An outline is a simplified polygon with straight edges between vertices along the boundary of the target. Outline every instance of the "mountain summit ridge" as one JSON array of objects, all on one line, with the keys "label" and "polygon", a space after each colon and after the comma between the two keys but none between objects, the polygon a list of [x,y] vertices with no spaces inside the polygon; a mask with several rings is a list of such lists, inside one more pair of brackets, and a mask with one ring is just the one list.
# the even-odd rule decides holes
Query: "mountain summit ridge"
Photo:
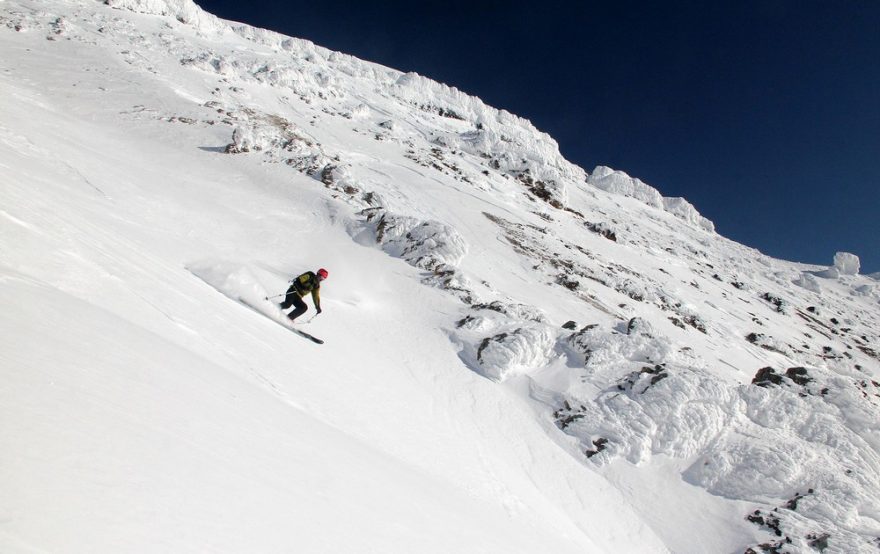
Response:
[{"label": "mountain summit ridge", "polygon": [[[179,22],[205,32],[219,34],[231,31],[253,42],[279,50],[292,52],[295,48],[311,52],[329,62],[342,57],[358,67],[357,72],[365,76],[371,73],[380,85],[388,86],[388,78],[396,78],[391,93],[403,100],[416,104],[426,95],[442,99],[448,106],[431,106],[447,117],[470,120],[478,128],[473,132],[464,134],[450,146],[465,148],[471,145],[475,151],[485,152],[497,148],[502,141],[509,142],[506,132],[524,145],[523,151],[530,154],[531,161],[539,164],[547,161],[563,175],[555,175],[566,180],[578,182],[585,181],[605,190],[641,199],[650,205],[669,211],[714,232],[714,225],[700,215],[690,203],[680,198],[665,198],[654,188],[619,171],[602,166],[596,167],[588,180],[586,172],[563,158],[554,139],[547,134],[538,130],[526,119],[486,105],[478,98],[412,72],[402,73],[316,46],[308,40],[290,38],[281,34],[241,24],[227,23],[204,11],[193,0],[106,0],[106,4],[115,8],[155,15],[175,17]],[[211,64],[202,65],[206,70],[216,69],[223,61],[212,60]],[[278,74],[284,72],[284,67],[265,70]],[[501,123],[501,129],[496,129],[492,122]],[[379,71],[368,71],[373,66]],[[546,175],[535,178],[553,178]]]}]

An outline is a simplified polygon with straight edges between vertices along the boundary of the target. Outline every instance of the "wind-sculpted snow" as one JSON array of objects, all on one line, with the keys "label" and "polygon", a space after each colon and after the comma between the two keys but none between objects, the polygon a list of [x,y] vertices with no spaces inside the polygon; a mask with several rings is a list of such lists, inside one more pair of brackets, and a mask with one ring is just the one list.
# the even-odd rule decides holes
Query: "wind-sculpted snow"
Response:
[{"label": "wind-sculpted snow", "polygon": [[513,376],[528,373],[546,365],[554,355],[557,344],[558,333],[546,321],[545,315],[534,307],[516,302],[496,300],[486,303],[474,302],[471,296],[468,315],[456,323],[456,329],[453,334],[454,339],[462,345],[461,358],[476,372],[495,381],[502,382]]},{"label": "wind-sculpted snow", "polygon": [[[880,489],[880,457],[877,450],[876,431],[868,431],[875,437],[865,436],[866,428],[861,424],[854,425],[848,414],[863,414],[878,407],[877,396],[871,401],[853,394],[852,383],[811,367],[808,372],[814,384],[799,389],[792,383],[778,387],[742,387],[739,392],[744,415],[705,452],[700,455],[685,475],[687,479],[718,495],[757,501],[767,498],[793,498],[800,493],[810,493],[778,512],[780,530],[792,540],[795,550],[807,546],[805,538],[817,523],[834,538],[833,543],[842,552],[863,552],[869,543],[861,536],[868,521],[877,521],[877,493]],[[769,431],[772,441],[754,441],[757,432],[765,436]]]},{"label": "wind-sculpted snow", "polygon": [[860,268],[860,261],[858,257],[853,254],[845,252],[837,252],[834,256],[834,267],[843,275],[858,275]]},{"label": "wind-sculpted snow", "polygon": [[657,190],[638,179],[631,177],[622,171],[617,171],[605,166],[597,166],[586,180],[589,184],[605,191],[635,198],[655,208],[663,208],[663,197]]},{"label": "wind-sculpted snow", "polygon": [[674,197],[664,198],[659,191],[636,178],[631,177],[622,171],[617,171],[605,166],[597,166],[587,179],[587,183],[608,192],[636,198],[650,206],[667,211],[689,223],[710,232],[714,232],[714,224],[709,220],[698,213],[694,206],[682,198]]},{"label": "wind-sculpted snow", "polygon": [[609,367],[623,360],[638,363],[658,364],[667,362],[672,354],[672,344],[667,338],[659,336],[650,323],[640,318],[634,318],[629,322],[625,333],[605,330],[595,326],[589,326],[571,335],[567,340],[571,347],[583,356],[585,365],[593,373],[609,369],[614,373],[619,373],[619,369]]},{"label": "wind-sculpted snow", "polygon": [[821,285],[817,278],[812,274],[805,272],[792,281],[793,283],[805,289],[821,295],[822,290]]},{"label": "wind-sculpted snow", "polygon": [[240,111],[226,111],[225,116],[235,124],[232,133],[232,142],[225,147],[225,153],[236,154],[253,152],[260,153],[268,162],[283,163],[308,175],[318,177],[320,173],[328,169],[336,161],[329,157],[318,144],[292,122],[278,116],[257,113],[252,110],[245,109]]},{"label": "wind-sculpted snow", "polygon": [[648,322],[634,318],[625,333],[596,327],[585,328],[567,337],[568,344],[583,357],[587,380],[601,387],[600,394],[591,400],[589,388],[577,383],[565,393],[569,406],[580,406],[558,412],[558,422],[573,417],[573,423],[561,424],[567,432],[581,438],[585,451],[600,437],[604,445],[603,452],[588,454],[596,461],[608,461],[620,455],[633,463],[647,462],[652,455],[663,454],[679,457],[686,457],[696,454],[722,430],[732,417],[733,396],[730,390],[703,369],[687,365],[688,358],[673,350],[671,342],[657,333]]},{"label": "wind-sculpted snow", "polygon": [[[181,59],[181,63],[231,78],[258,82],[289,91],[307,102],[336,100],[344,102],[352,98],[344,79],[363,80],[383,91],[386,98],[393,99],[390,106],[359,104],[357,111],[387,113],[389,109],[422,112],[426,114],[419,119],[434,129],[429,133],[420,130],[417,136],[431,136],[431,142],[447,150],[459,150],[485,159],[489,167],[521,182],[538,197],[560,209],[568,204],[567,183],[578,184],[585,182],[612,193],[635,197],[653,207],[670,212],[693,225],[712,232],[715,226],[684,199],[662,197],[657,190],[619,171],[600,166],[590,175],[561,156],[557,144],[550,136],[535,129],[531,123],[508,112],[488,107],[479,99],[414,73],[400,73],[315,46],[311,43],[243,25],[225,23],[204,12],[189,0],[109,0],[115,6],[158,15],[169,15],[205,31],[219,32],[230,29],[243,38],[287,54],[275,60],[239,53],[233,55],[204,52]],[[257,129],[239,129],[239,139],[248,142],[251,135],[264,135]],[[352,111],[341,109],[336,112],[352,119]],[[437,125],[432,116],[439,116],[446,124]]]},{"label": "wind-sculpted snow", "polygon": [[476,350],[475,354],[476,366],[482,374],[491,379],[502,382],[514,374],[529,371],[547,364],[555,344],[555,334],[547,325],[532,324],[483,338]]},{"label": "wind-sculpted snow", "polygon": [[809,499],[780,513],[778,527],[797,549],[808,545],[805,539],[817,524],[845,551],[863,551],[869,544],[861,535],[866,517],[877,525],[877,495],[880,490],[880,456],[878,452],[877,411],[880,406],[880,384],[840,377],[818,368],[794,368],[783,375],[751,385],[732,386],[669,348],[669,342],[648,325],[638,321],[626,334],[592,327],[573,334],[567,341],[585,357],[586,379],[601,388],[596,397],[581,385],[575,385],[565,393],[565,404],[555,414],[559,427],[579,438],[585,455],[598,463],[608,463],[619,456],[639,465],[660,454],[686,459],[697,456],[683,478],[719,496],[756,502],[794,497],[797,492],[810,490]]},{"label": "wind-sculpted snow", "polygon": [[457,231],[449,225],[436,221],[424,221],[411,217],[395,215],[380,208],[369,210],[366,221],[374,230],[376,242],[389,254],[403,259],[415,267],[431,270],[441,266],[457,266],[467,253],[468,245]]},{"label": "wind-sculpted snow", "polygon": [[104,0],[104,3],[113,8],[124,9],[147,14],[172,17],[182,23],[188,24],[205,31],[219,31],[227,28],[223,22],[214,16],[204,11],[191,0]]},{"label": "wind-sculpted snow", "polygon": [[663,197],[663,206],[666,211],[687,222],[692,225],[702,228],[710,233],[715,231],[713,222],[702,216],[699,213],[693,205],[683,198],[677,197]]}]

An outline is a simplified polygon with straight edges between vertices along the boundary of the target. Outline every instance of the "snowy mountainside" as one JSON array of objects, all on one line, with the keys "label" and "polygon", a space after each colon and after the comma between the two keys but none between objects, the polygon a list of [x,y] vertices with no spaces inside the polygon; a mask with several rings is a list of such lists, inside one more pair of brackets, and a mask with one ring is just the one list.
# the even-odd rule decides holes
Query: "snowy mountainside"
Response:
[{"label": "snowy mountainside", "polygon": [[[35,466],[59,474],[53,485],[69,492],[52,515],[62,538],[78,535],[60,523],[94,488],[68,484],[97,466],[113,469],[113,486],[153,505],[173,526],[192,528],[187,547],[197,551],[217,528],[168,507],[177,490],[191,492],[184,509],[203,509],[198,500],[231,475],[234,491],[310,523],[302,543],[320,551],[321,531],[340,533],[326,518],[338,503],[319,485],[290,484],[284,460],[320,480],[341,474],[356,532],[379,551],[611,551],[737,552],[876,551],[880,534],[880,289],[874,279],[857,274],[857,260],[841,254],[828,269],[775,260],[719,236],[695,208],[619,171],[599,166],[589,173],[563,159],[554,140],[525,121],[450,87],[324,49],[305,41],[217,19],[187,0],[3,1],[0,6],[3,71],[3,235],[9,238],[2,256],[6,338],[2,368],[16,388],[35,400],[12,403],[3,420],[39,412],[45,401],[32,377],[16,370],[50,364],[36,346],[42,337],[64,338],[65,350],[89,343],[103,355],[90,375],[85,351],[60,365],[82,380],[61,380],[70,394],[87,385],[98,391],[49,415],[53,424],[64,427],[67,410],[134,399],[136,416],[115,427],[100,417],[86,418],[152,461],[142,483],[162,485],[160,501],[123,476],[131,449],[115,460],[93,437],[76,464],[65,462],[46,421],[31,415],[32,429],[5,424],[4,437],[41,459]],[[275,294],[302,264],[330,266],[325,315],[308,326],[329,340],[327,350],[309,351],[223,297]],[[6,499],[0,540],[51,549],[29,510],[40,509],[39,496],[23,490],[41,478],[24,457],[0,466]],[[180,378],[193,391],[222,373],[222,396],[244,398],[230,414],[215,397],[193,403],[233,430],[231,444],[246,445],[243,461],[225,453],[222,427],[187,411],[185,394],[172,395],[166,416],[152,411]],[[175,412],[207,428],[192,462],[182,433],[167,459],[153,452],[164,436],[143,431],[172,426]],[[354,453],[363,458],[356,468],[400,501],[437,507],[422,518],[377,502],[381,492],[360,486],[341,461]],[[137,514],[122,510],[123,529],[109,538],[150,550]],[[179,482],[220,450],[230,474],[211,473],[188,487]],[[245,535],[270,550],[290,547],[290,537],[262,528]],[[254,523],[243,506],[223,515],[223,495],[210,510],[218,521]],[[466,530],[461,542],[419,543],[418,533],[434,538],[450,525]],[[251,439],[236,415],[262,420],[266,442]],[[263,413],[260,392],[242,385],[254,382],[285,404]],[[304,515],[287,490],[305,492],[318,515]],[[154,374],[149,363],[155,350],[166,353],[155,363],[187,371]],[[94,510],[120,510],[117,497],[102,493]],[[116,354],[112,341],[143,353],[140,362]],[[308,437],[300,447],[288,436],[291,417]],[[308,460],[307,445],[331,451],[316,462]],[[257,466],[263,481],[253,486],[244,459]],[[403,522],[397,534],[382,525],[382,516]],[[71,333],[51,322],[58,317],[78,327]],[[82,550],[112,545],[89,540]],[[335,551],[353,547],[341,535]],[[279,458],[268,455],[281,436]]]}]

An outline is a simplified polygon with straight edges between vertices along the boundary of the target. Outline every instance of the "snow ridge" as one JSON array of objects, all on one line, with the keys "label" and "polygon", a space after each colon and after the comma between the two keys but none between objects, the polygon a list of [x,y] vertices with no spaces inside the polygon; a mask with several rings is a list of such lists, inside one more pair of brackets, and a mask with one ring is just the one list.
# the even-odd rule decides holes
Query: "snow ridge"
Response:
[{"label": "snow ridge", "polygon": [[219,19],[203,10],[191,0],[104,0],[105,4],[113,8],[129,10],[134,12],[160,16],[172,17],[181,23],[193,26],[203,31],[217,32],[227,28]]}]

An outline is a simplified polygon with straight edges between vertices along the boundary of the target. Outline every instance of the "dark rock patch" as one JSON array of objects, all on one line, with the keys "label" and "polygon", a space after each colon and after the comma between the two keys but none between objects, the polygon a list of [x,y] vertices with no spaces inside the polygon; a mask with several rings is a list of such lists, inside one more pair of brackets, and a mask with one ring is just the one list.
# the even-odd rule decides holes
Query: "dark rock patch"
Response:
[{"label": "dark rock patch", "polygon": [[786,369],[786,376],[795,383],[802,386],[805,386],[814,380],[808,376],[806,368],[802,367],[794,367]]},{"label": "dark rock patch", "polygon": [[598,454],[606,449],[609,441],[605,438],[600,438],[592,441],[595,449],[591,449],[585,450],[585,455],[590,458]]},{"label": "dark rock patch", "polygon": [[507,338],[508,334],[506,333],[501,333],[492,337],[488,337],[484,338],[477,352],[477,360],[482,363],[482,354],[485,349],[493,342],[503,342]]},{"label": "dark rock patch", "polygon": [[649,338],[652,337],[650,325],[643,319],[638,317],[634,317],[629,320],[627,324],[627,335],[643,335]]},{"label": "dark rock patch", "polygon": [[783,354],[785,353],[768,342],[769,337],[763,334],[753,332],[748,335],[745,338],[747,341],[766,350]]},{"label": "dark rock patch", "polygon": [[768,387],[774,385],[778,386],[783,384],[783,376],[778,374],[773,368],[768,366],[760,369],[752,380],[752,384],[763,387]]},{"label": "dark rock patch", "polygon": [[765,292],[760,298],[768,302],[773,305],[778,313],[785,313],[785,304],[784,300],[779,297],[768,292]]},{"label": "dark rock patch", "polygon": [[796,512],[798,505],[799,501],[809,495],[814,494],[814,489],[810,488],[806,494],[801,494],[798,492],[796,492],[794,497],[786,502],[785,508]]},{"label": "dark rock patch", "polygon": [[554,418],[558,427],[563,430],[576,421],[585,417],[586,408],[582,405],[577,409],[573,408],[567,400],[564,403],[562,408],[560,408],[553,413]]},{"label": "dark rock patch", "polygon": [[820,552],[824,552],[829,546],[829,540],[831,536],[830,534],[826,533],[817,534],[813,533],[806,536],[807,541],[809,546],[814,549]]},{"label": "dark rock patch", "polygon": [[[792,383],[800,388],[799,393],[803,395],[815,395],[816,393],[806,388],[813,380],[808,374],[807,369],[803,367],[798,367],[788,368],[784,374],[776,372],[772,367],[765,367],[760,369],[752,380],[752,384],[762,387],[781,386],[792,386],[787,383]],[[818,393],[823,396],[828,393],[827,387]]]},{"label": "dark rock patch", "polygon": [[605,223],[597,223],[585,222],[584,225],[592,232],[600,235],[607,239],[612,241],[617,242],[617,236],[613,229],[609,225]]},{"label": "dark rock patch", "polygon": [[778,516],[772,513],[768,513],[761,510],[756,510],[745,519],[754,524],[767,529],[780,538],[783,534],[780,525],[780,521]]},{"label": "dark rock patch", "polygon": [[639,392],[643,394],[652,386],[669,377],[669,373],[664,364],[659,364],[652,366],[646,366],[637,371],[632,372],[617,384],[617,389],[621,391],[628,391],[633,389],[636,384],[646,379],[646,376],[650,376],[647,385]]}]

